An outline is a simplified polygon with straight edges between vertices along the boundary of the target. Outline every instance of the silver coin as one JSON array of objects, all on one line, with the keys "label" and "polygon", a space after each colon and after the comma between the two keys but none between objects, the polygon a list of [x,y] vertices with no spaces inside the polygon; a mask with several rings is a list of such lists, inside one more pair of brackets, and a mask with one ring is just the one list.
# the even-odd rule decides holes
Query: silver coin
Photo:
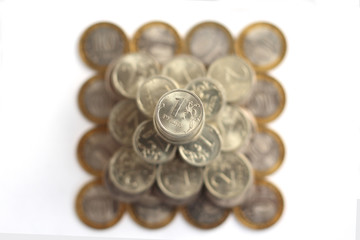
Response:
[{"label": "silver coin", "polygon": [[211,78],[215,79],[221,83],[225,90],[226,98],[228,102],[237,102],[242,103],[246,102],[251,95],[252,94],[252,90],[256,80],[255,72],[250,64],[249,65],[246,61],[239,57],[234,55],[231,55],[220,58],[210,65],[207,75]]},{"label": "silver coin", "polygon": [[191,81],[196,78],[205,77],[206,71],[204,64],[198,59],[192,56],[188,55],[179,55],[175,57],[162,68],[162,74],[170,77],[178,83],[180,88],[184,87]]},{"label": "silver coin", "polygon": [[190,82],[185,88],[190,91],[194,92],[201,100],[203,102],[205,113],[205,117],[206,121],[210,121],[214,120],[221,111],[226,102],[224,89],[219,83],[209,78],[198,78]]},{"label": "silver coin", "polygon": [[176,147],[173,145],[160,138],[155,130],[152,120],[147,120],[149,121],[145,121],[138,126],[133,136],[133,146],[136,153],[144,160],[149,163],[154,164],[160,164],[172,160],[175,156],[176,151]]},{"label": "silver coin", "polygon": [[144,53],[132,53],[123,56],[118,59],[112,72],[112,83],[116,91],[122,95],[128,98],[136,98],[137,91],[142,82],[143,81],[150,77],[158,74],[160,70],[159,64],[150,56]]},{"label": "silver coin", "polygon": [[108,127],[111,134],[118,142],[124,145],[131,146],[132,144],[132,140],[133,134],[140,123],[146,119],[138,109],[135,101],[128,99],[124,99],[117,103],[113,108],[110,114],[108,122]]},{"label": "silver coin", "polygon": [[199,138],[193,142],[185,144],[179,146],[179,152],[183,160],[184,160],[190,164],[196,166],[204,166],[208,164],[217,158],[221,150],[221,139],[219,134],[217,130],[213,127],[209,125],[205,124],[205,125]]},{"label": "silver coin", "polygon": [[112,80],[112,75],[115,65],[118,60],[119,59],[114,59],[107,67],[105,71],[104,79],[105,81],[105,89],[108,93],[111,98],[117,100],[117,101],[126,98],[118,92],[114,87]]},{"label": "silver coin", "polygon": [[137,93],[136,101],[139,108],[145,115],[152,118],[154,114],[154,110],[157,103],[161,96],[167,92],[178,88],[177,83],[168,77],[157,75],[152,77],[151,77],[143,82],[139,87]]},{"label": "silver coin", "polygon": [[114,185],[120,190],[128,194],[139,194],[149,190],[155,181],[156,171],[156,166],[147,163],[138,157],[133,148],[127,147],[121,147],[113,156],[110,161],[109,166],[109,172],[110,178]]}]

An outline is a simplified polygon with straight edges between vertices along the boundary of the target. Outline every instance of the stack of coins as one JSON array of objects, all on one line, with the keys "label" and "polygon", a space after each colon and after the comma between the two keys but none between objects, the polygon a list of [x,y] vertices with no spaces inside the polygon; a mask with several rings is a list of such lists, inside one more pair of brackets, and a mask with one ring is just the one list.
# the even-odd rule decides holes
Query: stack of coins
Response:
[{"label": "stack of coins", "polygon": [[150,22],[139,28],[130,43],[122,29],[112,23],[102,22],[90,26],[82,35],[80,41],[80,55],[86,64],[98,72],[80,88],[78,100],[81,112],[97,126],[85,133],[78,145],[77,154],[81,167],[97,178],[81,188],[76,201],[76,209],[79,217],[87,225],[96,228],[107,228],[117,223],[126,211],[141,226],[149,228],[160,228],[170,223],[178,210],[190,224],[203,229],[213,228],[224,222],[231,211],[246,226],[257,229],[267,228],[277,222],[283,211],[283,199],[279,190],[264,178],[279,168],[284,158],[284,146],[280,137],[265,125],[279,116],[285,106],[285,93],[279,82],[266,73],[281,62],[286,52],[286,41],[280,29],[268,23],[256,23],[248,26],[235,41],[230,32],[221,24],[214,22],[204,22],[194,26],[183,40],[172,26],[163,22]]}]

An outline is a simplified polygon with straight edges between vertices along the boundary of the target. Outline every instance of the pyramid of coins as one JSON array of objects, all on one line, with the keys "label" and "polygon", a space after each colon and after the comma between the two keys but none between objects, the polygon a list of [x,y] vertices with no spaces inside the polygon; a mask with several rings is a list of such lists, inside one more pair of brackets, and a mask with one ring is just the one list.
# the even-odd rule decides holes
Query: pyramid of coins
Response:
[{"label": "pyramid of coins", "polygon": [[90,26],[82,35],[80,41],[80,54],[84,62],[98,73],[83,84],[78,95],[79,107],[84,116],[97,125],[84,134],[77,147],[77,156],[81,166],[96,178],[81,189],[76,198],[76,211],[80,219],[90,227],[101,229],[114,226],[126,211],[136,223],[147,228],[160,228],[170,223],[178,211],[190,224],[203,229],[213,228],[224,222],[231,211],[247,228],[262,229],[272,226],[281,216],[283,209],[283,198],[276,186],[264,178],[277,170],[284,159],[284,145],[278,134],[268,128],[267,124],[281,114],[285,104],[285,95],[281,84],[267,73],[281,62],[286,52],[286,41],[281,31],[271,23],[260,22],[252,24],[245,28],[235,40],[225,27],[215,22],[203,22],[193,27],[183,40],[172,26],[163,22],[151,22],[139,27],[130,42],[122,29],[112,23],[102,22]]}]

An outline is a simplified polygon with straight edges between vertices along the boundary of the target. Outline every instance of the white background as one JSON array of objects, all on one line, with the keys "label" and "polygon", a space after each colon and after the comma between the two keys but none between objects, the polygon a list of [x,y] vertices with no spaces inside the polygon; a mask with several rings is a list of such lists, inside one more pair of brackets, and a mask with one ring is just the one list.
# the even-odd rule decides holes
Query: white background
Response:
[{"label": "white background", "polygon": [[[0,233],[14,233],[104,237],[177,239],[182,238],[212,239],[225,238],[248,239],[355,239],[357,200],[360,196],[360,72],[360,14],[358,1],[319,1],[313,0],[277,1],[251,1],[84,1],[0,1]],[[76,100],[80,86],[95,73],[83,64],[78,53],[78,43],[81,33],[90,25],[99,21],[110,21],[116,23],[130,36],[142,25],[153,20],[163,20],[175,27],[183,37],[192,26],[204,20],[218,21],[226,26],[235,38],[246,25],[258,21],[268,21],[278,26],[287,37],[288,49],[285,59],[271,74],[283,84],[287,97],[286,108],[282,115],[269,126],[281,135],[286,145],[286,156],[283,166],[268,178],[281,189],[285,199],[285,211],[279,222],[268,230],[254,231],[244,227],[231,215],[224,224],[213,230],[202,231],[189,226],[179,213],[171,224],[159,230],[147,230],[136,225],[127,214],[116,226],[106,230],[93,230],[81,223],[75,213],[74,201],[79,188],[92,178],[78,164],[75,153],[77,142],[84,132],[93,126],[80,114]]]}]

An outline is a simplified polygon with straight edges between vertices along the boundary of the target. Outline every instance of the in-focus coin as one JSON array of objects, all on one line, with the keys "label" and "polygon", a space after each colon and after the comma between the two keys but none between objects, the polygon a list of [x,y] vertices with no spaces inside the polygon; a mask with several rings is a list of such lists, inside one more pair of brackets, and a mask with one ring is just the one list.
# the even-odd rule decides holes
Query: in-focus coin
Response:
[{"label": "in-focus coin", "polygon": [[133,136],[133,146],[136,153],[144,160],[149,163],[154,164],[160,164],[172,160],[175,156],[176,151],[176,147],[170,143],[167,142],[160,137],[155,130],[152,120],[147,120],[149,121],[145,121],[138,126]]},{"label": "in-focus coin", "polygon": [[80,191],[77,196],[76,201],[76,210],[77,214],[82,222],[91,227],[99,229],[109,228],[118,222],[121,218],[125,210],[125,205],[116,200],[111,196],[109,192],[105,187],[100,179],[97,179],[86,184]]},{"label": "in-focus coin", "polygon": [[216,80],[221,83],[225,90],[226,98],[227,102],[232,102],[245,103],[249,98],[251,96],[253,87],[256,81],[256,77],[255,72],[252,67],[249,63],[243,59],[234,55],[231,55],[220,58],[211,64],[208,70],[208,77],[212,78]]},{"label": "in-focus coin", "polygon": [[239,221],[248,227],[255,229],[262,229],[270,227],[278,221],[282,214],[284,206],[284,203],[282,195],[276,186],[267,181],[258,179],[250,196],[244,203],[237,207],[233,208],[233,212]]},{"label": "in-focus coin", "polygon": [[128,99],[124,99],[115,105],[111,111],[108,122],[108,127],[111,134],[118,142],[124,145],[131,146],[133,134],[140,123],[146,119],[143,115],[138,109],[135,101]]},{"label": "in-focus coin", "polygon": [[258,71],[267,71],[277,66],[283,59],[285,55],[287,46],[285,38],[282,32],[275,26],[269,23],[262,22],[258,22],[250,25],[243,30],[240,35],[236,41],[235,47],[237,54],[249,60],[257,72]]},{"label": "in-focus coin", "polygon": [[168,77],[159,75],[155,76],[151,77],[142,83],[139,87],[137,93],[136,101],[139,108],[145,115],[152,118],[154,114],[154,110],[157,103],[161,96],[167,92],[179,88],[176,82]]},{"label": "in-focus coin", "polygon": [[210,78],[203,77],[205,78],[198,78],[188,83],[188,84],[185,88],[190,91],[194,92],[201,100],[204,106],[205,114],[205,119],[207,122],[215,119],[222,109],[226,101],[225,96],[225,92],[222,86],[218,82],[213,80]]},{"label": "in-focus coin", "polygon": [[204,64],[200,60],[193,56],[184,54],[182,55],[177,55],[162,68],[162,74],[170,77],[178,83],[180,88],[184,88],[189,82],[196,78],[205,77],[206,71]]},{"label": "in-focus coin", "polygon": [[249,100],[245,106],[253,113],[259,123],[267,123],[277,118],[282,112],[284,108],[286,99],[285,97],[285,93],[280,83],[275,79],[267,75],[263,74],[257,74],[257,81],[254,86],[252,95]]},{"label": "in-focus coin", "polygon": [[111,78],[114,89],[116,92],[128,98],[136,99],[137,90],[143,81],[150,77],[158,74],[160,70],[160,66],[153,57],[147,54],[138,52],[139,53],[135,53],[127,54],[118,59],[113,69]]},{"label": "in-focus coin", "polygon": [[120,146],[112,137],[109,132],[106,126],[97,126],[84,134],[80,140],[77,149],[77,157],[81,165],[85,170],[91,174],[98,176],[102,175],[105,168],[108,164],[111,157],[116,151]]},{"label": "in-focus coin", "polygon": [[222,25],[218,23],[214,22],[203,22],[193,27],[188,33],[185,40],[186,44],[186,48],[187,52],[194,56],[198,58],[207,66],[209,65],[217,59],[234,52],[233,45],[233,39],[231,33]]},{"label": "in-focus coin", "polygon": [[207,165],[208,164],[217,158],[221,150],[221,140],[220,135],[217,130],[213,127],[209,125],[205,124],[205,125],[199,138],[192,142],[185,144],[179,146],[179,152],[183,160],[184,160],[190,164],[198,167]]},{"label": "in-focus coin", "polygon": [[153,21],[146,24],[139,28],[135,34],[131,44],[133,51],[143,51],[148,53],[154,57],[160,64],[164,64],[174,57],[177,54],[183,51],[182,48],[181,38],[173,27],[166,23],[157,21]]},{"label": "in-focus coin", "polygon": [[103,71],[111,61],[116,58],[129,51],[129,43],[127,38],[125,34],[122,29],[115,25],[111,23],[107,22],[101,22],[91,26],[83,33],[81,37],[79,46],[80,54],[84,62],[89,66],[94,69]]},{"label": "in-focus coin", "polygon": [[106,123],[112,108],[116,103],[116,101],[110,97],[108,93],[105,89],[105,83],[102,77],[98,75],[91,78],[84,83],[81,88],[78,95],[78,103],[81,111],[86,118],[91,121],[100,124]]}]

